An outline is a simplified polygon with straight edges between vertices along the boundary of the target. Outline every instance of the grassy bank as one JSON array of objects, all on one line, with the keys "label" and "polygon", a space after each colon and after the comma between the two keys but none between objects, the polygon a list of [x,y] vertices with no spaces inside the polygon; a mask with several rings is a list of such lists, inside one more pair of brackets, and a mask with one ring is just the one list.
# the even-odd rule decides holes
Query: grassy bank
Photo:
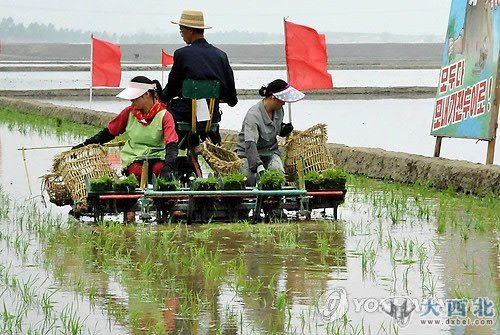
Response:
[{"label": "grassy bank", "polygon": [[56,134],[56,136],[71,135],[80,136],[84,137],[94,135],[100,128],[90,125],[86,125],[67,121],[64,117],[49,117],[41,115],[23,113],[19,111],[7,108],[0,108],[0,122],[12,129],[16,129],[22,133],[29,133],[30,131],[34,131],[39,134]]}]

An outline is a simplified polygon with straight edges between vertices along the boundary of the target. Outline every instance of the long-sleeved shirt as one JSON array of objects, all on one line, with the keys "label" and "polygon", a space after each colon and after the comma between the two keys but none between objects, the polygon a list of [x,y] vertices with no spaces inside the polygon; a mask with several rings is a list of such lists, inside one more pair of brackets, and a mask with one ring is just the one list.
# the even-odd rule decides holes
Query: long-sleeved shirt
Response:
[{"label": "long-sleeved shirt", "polygon": [[282,108],[274,111],[271,119],[264,106],[263,99],[249,109],[244,119],[235,150],[238,156],[247,158],[248,160],[250,169],[255,170],[262,162],[260,156],[269,156],[274,154],[281,155],[278,147],[277,136],[283,136],[282,129],[284,113]]},{"label": "long-sleeved shirt", "polygon": [[[170,72],[167,85],[162,93],[162,100],[168,103],[168,110],[172,113],[175,120],[191,122],[191,99],[182,99],[182,84],[184,79],[207,80],[218,80],[221,84],[220,100],[226,103],[231,107],[236,105],[238,101],[236,91],[233,72],[226,53],[210,44],[203,38],[192,41],[192,44],[176,50],[174,53],[174,63]],[[212,122],[220,122],[220,115],[218,107],[218,101],[216,101]],[[173,99],[178,96],[181,99]]]},{"label": "long-sleeved shirt", "polygon": [[[135,117],[135,113],[134,107],[129,106],[124,109],[113,119],[109,123],[107,127],[111,135],[117,136],[125,132],[128,123],[129,117]],[[177,134],[175,130],[175,125],[171,114],[167,112],[162,119],[163,133],[165,144],[174,143],[178,143],[178,138]],[[137,123],[141,123],[138,119]]]}]

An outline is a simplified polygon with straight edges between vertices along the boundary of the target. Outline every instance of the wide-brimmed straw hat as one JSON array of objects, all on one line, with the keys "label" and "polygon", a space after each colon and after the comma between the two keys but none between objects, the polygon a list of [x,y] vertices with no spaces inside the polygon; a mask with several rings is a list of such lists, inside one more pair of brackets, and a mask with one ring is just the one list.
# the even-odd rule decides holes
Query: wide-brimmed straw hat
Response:
[{"label": "wide-brimmed straw hat", "polygon": [[133,82],[132,81],[128,83],[126,88],[117,95],[117,97],[123,99],[128,100],[132,100],[137,98],[141,96],[148,91],[156,88],[155,84],[149,84],[145,83]]},{"label": "wide-brimmed straw hat", "polygon": [[209,26],[206,26],[204,22],[203,12],[198,10],[195,10],[187,9],[182,12],[179,22],[170,21],[174,24],[177,24],[181,26],[184,26],[192,28],[203,29],[209,29],[213,27]]}]

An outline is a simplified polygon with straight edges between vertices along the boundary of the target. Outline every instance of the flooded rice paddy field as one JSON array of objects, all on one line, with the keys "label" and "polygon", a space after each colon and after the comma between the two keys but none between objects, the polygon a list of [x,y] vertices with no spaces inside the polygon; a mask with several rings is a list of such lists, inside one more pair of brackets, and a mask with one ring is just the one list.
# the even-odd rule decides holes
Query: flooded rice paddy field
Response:
[{"label": "flooded rice paddy field", "polygon": [[[329,70],[335,87],[371,87],[416,86],[427,86],[436,87],[439,76],[439,69],[421,69],[417,70]],[[0,90],[26,90],[57,89],[90,88],[90,71],[42,71],[38,72],[28,71],[16,71],[14,72],[1,72]],[[236,88],[243,89],[259,88],[277,78],[286,78],[286,70],[234,70]],[[135,76],[142,75],[162,81],[162,71],[122,71],[121,85],[123,86]],[[164,83],[167,82],[169,70],[163,73]]]},{"label": "flooded rice paddy field", "polygon": [[[297,130],[304,130],[318,123],[323,123],[327,125],[328,135],[328,142],[361,147],[381,148],[385,150],[423,155],[432,157],[434,149],[435,138],[430,135],[430,128],[435,99],[389,99],[367,100],[306,100],[292,104],[292,122]],[[452,159],[466,160],[478,163],[484,163],[486,159],[487,147],[487,142],[463,139],[455,139],[447,138],[442,141],[441,157]],[[91,107],[88,99],[60,98],[36,100],[55,104],[118,113],[129,104],[117,98],[97,98],[93,99]],[[226,105],[222,105],[223,115],[220,124],[222,129],[240,130],[242,121],[248,109],[259,101],[255,99],[241,99],[235,107],[231,108]],[[494,164],[500,164],[500,145],[496,146]],[[288,123],[288,112],[285,108],[285,119]]]},{"label": "flooded rice paddy field", "polygon": [[[455,321],[462,303],[468,322],[494,322],[499,312],[499,245],[500,203],[495,197],[481,198],[375,181],[351,176],[346,201],[339,209],[340,220],[322,220],[250,225],[246,222],[186,226],[182,224],[146,224],[124,225],[109,221],[93,225],[68,218],[69,207],[42,206],[38,178],[50,168],[51,159],[57,150],[26,151],[28,177],[18,147],[47,146],[79,142],[81,136],[96,130],[79,126],[72,128],[64,122],[32,118],[25,119],[23,124],[3,118],[0,124],[0,261],[1,303],[0,333],[5,334],[388,334],[495,334],[499,332],[498,324],[478,326],[459,326],[446,324],[448,310]],[[401,326],[379,308],[388,297],[407,297],[416,304]],[[476,308],[483,301],[483,314],[490,316],[479,317]],[[336,319],[340,311],[346,311],[345,316]]]}]

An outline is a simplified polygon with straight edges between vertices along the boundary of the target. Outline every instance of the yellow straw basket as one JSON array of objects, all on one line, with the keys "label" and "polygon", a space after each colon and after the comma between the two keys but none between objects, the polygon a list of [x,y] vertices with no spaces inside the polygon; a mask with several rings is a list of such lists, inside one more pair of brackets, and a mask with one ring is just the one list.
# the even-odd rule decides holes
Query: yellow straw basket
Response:
[{"label": "yellow straw basket", "polygon": [[58,206],[73,205],[73,200],[69,191],[65,184],[63,179],[61,175],[56,173],[50,173],[42,176],[42,193],[44,189],[49,196],[50,201]]},{"label": "yellow straw basket", "polygon": [[97,144],[85,146],[77,149],[64,152],[54,157],[53,169],[52,173],[60,175],[71,196],[72,200],[76,204],[86,205],[87,193],[85,182],[86,176],[90,179],[99,178],[103,176],[108,176],[115,177],[115,173],[110,166],[107,159],[107,152],[105,148]]},{"label": "yellow straw basket", "polygon": [[214,172],[218,173],[224,176],[236,172],[240,170],[243,164],[243,160],[238,157],[235,152],[228,150],[205,141],[202,143],[202,147],[201,154],[210,166]]},{"label": "yellow straw basket", "polygon": [[297,161],[301,159],[303,160],[303,165],[304,173],[314,170],[315,171],[322,172],[335,167],[332,155],[328,149],[326,143],[327,138],[326,125],[324,124],[318,124],[303,131],[293,131],[286,141],[285,146],[286,157],[285,160],[285,170],[288,176],[293,176],[296,172]]},{"label": "yellow straw basket", "polygon": [[237,143],[238,137],[238,133],[234,132],[236,133],[228,133],[224,134],[221,143],[221,147],[228,150],[233,150],[234,147]]}]

